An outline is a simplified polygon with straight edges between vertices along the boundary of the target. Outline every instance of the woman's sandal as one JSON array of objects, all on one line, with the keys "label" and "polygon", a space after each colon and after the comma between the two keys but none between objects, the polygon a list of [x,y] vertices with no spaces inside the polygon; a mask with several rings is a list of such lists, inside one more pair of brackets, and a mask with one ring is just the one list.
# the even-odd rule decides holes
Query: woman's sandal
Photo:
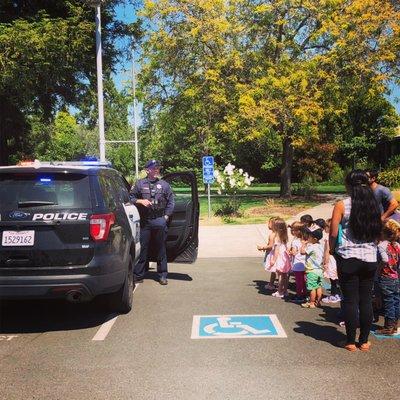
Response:
[{"label": "woman's sandal", "polygon": [[359,345],[359,349],[362,351],[367,352],[370,350],[371,344],[370,342],[365,342],[367,343],[363,343]]},{"label": "woman's sandal", "polygon": [[308,302],[301,304],[301,307],[304,308],[316,308],[315,304],[313,304]]},{"label": "woman's sandal", "polygon": [[355,344],[347,344],[343,347],[347,350],[351,352],[353,352],[357,351],[357,348]]}]

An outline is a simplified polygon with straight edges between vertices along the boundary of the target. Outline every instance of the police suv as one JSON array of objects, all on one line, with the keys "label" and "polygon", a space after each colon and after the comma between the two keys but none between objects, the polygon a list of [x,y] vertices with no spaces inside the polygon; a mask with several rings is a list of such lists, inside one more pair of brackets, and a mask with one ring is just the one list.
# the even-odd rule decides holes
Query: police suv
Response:
[{"label": "police suv", "polygon": [[[36,161],[18,166],[0,167],[0,232],[1,240],[0,263],[0,299],[33,298],[64,298],[72,302],[88,301],[99,295],[107,295],[107,305],[115,311],[126,313],[131,310],[134,285],[133,278],[133,267],[140,254],[140,218],[137,208],[129,202],[129,185],[122,175],[106,163],[92,162],[53,162],[47,163]],[[187,172],[167,175],[163,178],[169,182],[172,188],[176,187],[183,196],[177,195],[175,211],[171,219],[167,241],[168,261],[191,263],[197,258],[199,209],[196,179],[193,173]],[[155,260],[154,254],[150,251],[150,262]]]}]

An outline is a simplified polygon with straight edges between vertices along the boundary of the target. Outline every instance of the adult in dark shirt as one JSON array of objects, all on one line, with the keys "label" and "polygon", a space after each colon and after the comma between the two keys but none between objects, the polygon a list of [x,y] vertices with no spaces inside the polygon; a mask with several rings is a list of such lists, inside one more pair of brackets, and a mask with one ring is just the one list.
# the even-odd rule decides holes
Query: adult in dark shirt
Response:
[{"label": "adult in dark shirt", "polygon": [[134,276],[135,282],[142,282],[145,274],[150,244],[151,240],[157,250],[157,269],[159,276],[159,281],[161,285],[168,285],[167,276],[168,272],[166,248],[167,223],[173,212],[174,206],[174,197],[170,185],[165,181],[159,178],[160,174],[161,164],[156,160],[149,160],[145,166],[147,174],[146,178],[138,180],[131,191],[130,196],[132,203],[138,206],[141,217],[141,223],[140,238],[141,250],[139,259],[134,269]]},{"label": "adult in dark shirt", "polygon": [[374,170],[368,170],[366,171],[368,178],[370,187],[372,189],[381,211],[381,218],[383,222],[390,218],[395,220],[400,221],[400,214],[397,210],[399,203],[394,197],[389,188],[386,187],[377,183],[378,176],[378,172]]}]

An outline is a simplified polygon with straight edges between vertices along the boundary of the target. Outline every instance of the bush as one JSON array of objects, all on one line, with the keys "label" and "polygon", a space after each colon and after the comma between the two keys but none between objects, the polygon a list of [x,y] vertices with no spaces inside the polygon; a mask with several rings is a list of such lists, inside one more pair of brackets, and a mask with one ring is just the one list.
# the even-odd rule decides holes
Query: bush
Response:
[{"label": "bush", "polygon": [[304,178],[303,177],[302,181],[293,185],[293,194],[301,196],[303,196],[308,199],[315,195],[317,191],[316,186],[316,181],[314,177],[312,176],[308,176]]},{"label": "bush", "polygon": [[328,183],[331,184],[335,185],[338,184],[343,184],[343,183],[345,179],[345,172],[337,163],[333,163],[332,169],[329,175]]},{"label": "bush", "polygon": [[400,169],[396,168],[397,169],[386,170],[379,173],[378,178],[379,183],[385,186],[393,188],[399,188],[400,186]]},{"label": "bush", "polygon": [[233,199],[228,199],[221,204],[216,207],[214,211],[214,215],[217,216],[225,217],[230,216],[240,216],[239,210],[240,206],[240,202],[238,202]]},{"label": "bush", "polygon": [[225,222],[229,222],[230,217],[241,217],[239,210],[241,203],[237,195],[239,190],[244,189],[250,186],[254,179],[254,178],[240,168],[241,169],[236,169],[236,167],[229,162],[222,172],[217,169],[213,172],[215,177],[218,190],[218,194],[224,193],[230,197],[214,210],[214,214],[223,218]]},{"label": "bush", "polygon": [[388,169],[386,170],[392,170],[398,168],[400,168],[400,155],[394,155],[396,156],[392,156],[389,161],[386,168]]}]

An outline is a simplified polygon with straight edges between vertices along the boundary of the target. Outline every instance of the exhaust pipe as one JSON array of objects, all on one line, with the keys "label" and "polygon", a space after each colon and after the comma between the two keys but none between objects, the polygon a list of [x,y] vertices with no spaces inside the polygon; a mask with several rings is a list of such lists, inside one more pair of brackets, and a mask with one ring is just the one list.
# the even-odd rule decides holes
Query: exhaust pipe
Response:
[{"label": "exhaust pipe", "polygon": [[83,292],[79,290],[72,290],[68,292],[66,296],[67,301],[71,302],[72,303],[77,303],[82,301],[83,296]]}]

